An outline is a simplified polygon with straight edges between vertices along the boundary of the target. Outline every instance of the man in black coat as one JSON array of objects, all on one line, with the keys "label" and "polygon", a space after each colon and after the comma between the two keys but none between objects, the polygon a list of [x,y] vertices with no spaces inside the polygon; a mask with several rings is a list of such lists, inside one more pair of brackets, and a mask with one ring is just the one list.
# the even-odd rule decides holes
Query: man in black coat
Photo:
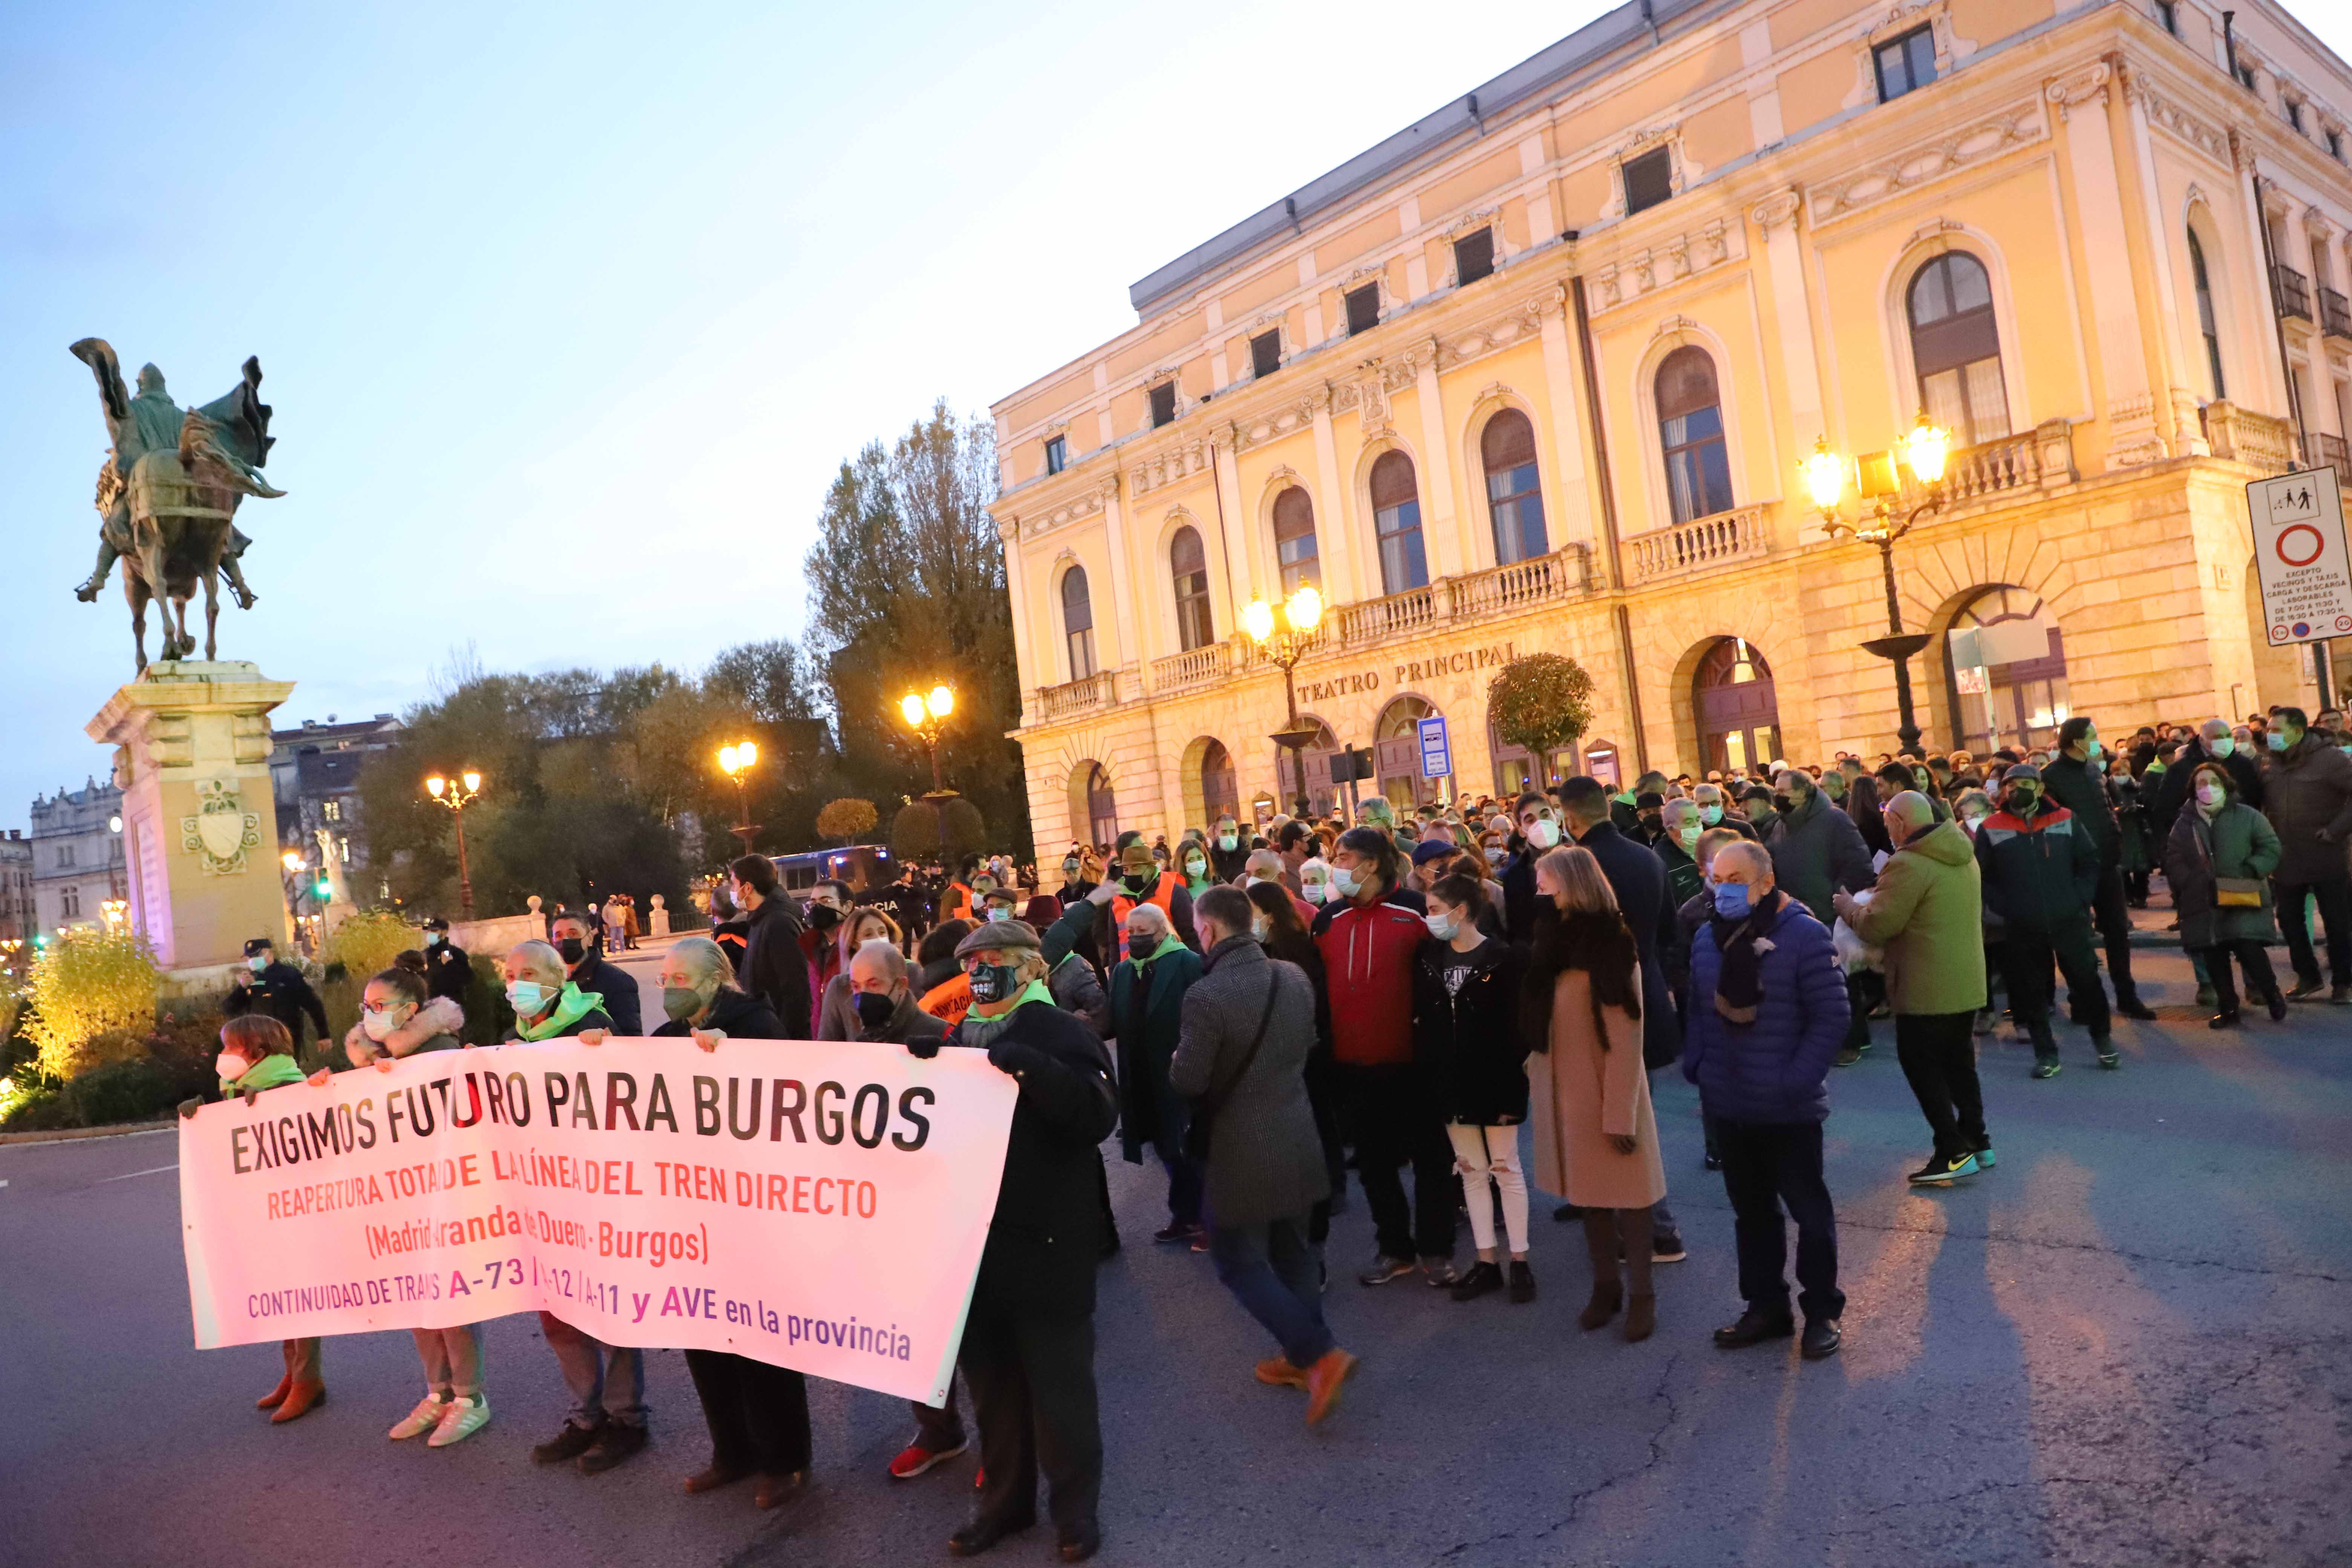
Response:
[{"label": "man in black coat", "polygon": [[431,997],[446,998],[463,1006],[473,979],[469,955],[448,941],[449,924],[445,918],[435,916],[424,925],[428,993]]},{"label": "man in black coat", "polygon": [[1532,938],[1536,893],[1534,868],[1536,861],[1562,840],[1559,814],[1548,795],[1530,790],[1518,796],[1514,808],[1516,829],[1509,847],[1510,854],[1496,878],[1504,891],[1504,919],[1507,939],[1522,944]]},{"label": "man in black coat", "polygon": [[745,950],[738,977],[744,989],[766,1000],[778,1016],[786,1038],[809,1038],[812,1000],[808,964],[800,944],[801,924],[782,890],[773,862],[760,855],[745,855],[730,863],[730,896],[748,920]]},{"label": "man in black coat", "polygon": [[592,915],[565,910],[552,921],[552,942],[566,964],[566,978],[583,992],[599,994],[620,1036],[629,1038],[645,1035],[637,981],[603,956],[599,938],[600,922]]},{"label": "man in black coat", "polygon": [[223,1005],[224,1016],[230,1018],[258,1010],[273,1017],[287,1028],[299,1056],[303,1045],[302,1019],[310,1017],[322,1042],[330,1037],[329,1026],[321,1000],[299,969],[277,957],[271,939],[258,936],[247,942],[244,949],[248,973],[238,978]]},{"label": "man in black coat", "polygon": [[[1592,854],[1616,896],[1622,914],[1635,941],[1641,963],[1644,1068],[1653,1071],[1678,1061],[1681,1047],[1679,1025],[1661,955],[1676,940],[1675,906],[1670,901],[1665,867],[1643,843],[1622,833],[1612,820],[1612,799],[1599,780],[1582,774],[1564,781],[1558,791],[1569,830],[1576,844]],[[1680,1261],[1686,1256],[1672,1210],[1663,1202],[1652,1206],[1654,1261]],[[1555,1218],[1581,1217],[1573,1204],[1555,1210]]]},{"label": "man in black coat", "polygon": [[2263,782],[2256,761],[2237,748],[2229,721],[2213,717],[2200,726],[2197,737],[2186,742],[2167,767],[2156,796],[2149,826],[2153,841],[2158,845],[2168,843],[2174,822],[2187,800],[2189,779],[2199,763],[2215,761],[2230,773],[2239,802],[2261,810],[2263,800]]},{"label": "man in black coat", "polygon": [[[960,1359],[980,1430],[984,1479],[971,1521],[950,1536],[951,1553],[974,1556],[1034,1522],[1038,1472],[1045,1472],[1061,1560],[1081,1562],[1099,1549],[1098,1505],[1103,1462],[1094,1361],[1095,1270],[1101,1241],[1097,1151],[1116,1120],[1116,1102],[1102,1042],[1084,1021],[1053,1005],[1037,932],[1022,921],[998,921],[976,928],[959,943],[955,955],[970,978],[974,1005],[945,1043],[986,1051],[990,1062],[1019,1084],[995,1211],[971,1295]],[[938,1043],[908,1041],[911,1055],[935,1055]]]},{"label": "man in black coat", "polygon": [[2069,811],[2099,853],[2099,879],[2091,910],[2105,948],[2108,976],[2115,991],[2115,1012],[2147,1022],[2156,1016],[2138,998],[2131,970],[2130,943],[2131,924],[2122,879],[2122,831],[2106,790],[2104,752],[2094,721],[2078,714],[2065,721],[2059,732],[2059,754],[2042,772],[2045,794]]}]

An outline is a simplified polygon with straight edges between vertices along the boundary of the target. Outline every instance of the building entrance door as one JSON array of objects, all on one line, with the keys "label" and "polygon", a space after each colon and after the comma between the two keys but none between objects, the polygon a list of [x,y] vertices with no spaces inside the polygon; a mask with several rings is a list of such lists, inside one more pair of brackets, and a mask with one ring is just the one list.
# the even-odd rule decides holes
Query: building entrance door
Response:
[{"label": "building entrance door", "polygon": [[1724,638],[1702,658],[1695,679],[1693,697],[1694,712],[1707,770],[1727,772],[1741,766],[1758,772],[1776,758],[1780,741],[1773,677],[1763,657],[1741,638]]}]

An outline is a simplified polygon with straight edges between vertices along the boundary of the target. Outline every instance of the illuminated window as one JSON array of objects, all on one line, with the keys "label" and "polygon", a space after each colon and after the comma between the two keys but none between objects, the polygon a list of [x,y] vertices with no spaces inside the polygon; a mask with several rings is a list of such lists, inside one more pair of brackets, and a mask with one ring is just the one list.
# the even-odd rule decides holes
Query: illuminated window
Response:
[{"label": "illuminated window", "polygon": [[1272,511],[1282,595],[1286,598],[1300,587],[1318,581],[1318,553],[1312,501],[1305,489],[1294,486],[1285,489],[1276,499]]},{"label": "illuminated window", "polygon": [[1198,531],[1189,525],[1179,530],[1171,544],[1171,566],[1175,596],[1180,646],[1183,651],[1191,651],[1213,642],[1214,637],[1204,550]]}]

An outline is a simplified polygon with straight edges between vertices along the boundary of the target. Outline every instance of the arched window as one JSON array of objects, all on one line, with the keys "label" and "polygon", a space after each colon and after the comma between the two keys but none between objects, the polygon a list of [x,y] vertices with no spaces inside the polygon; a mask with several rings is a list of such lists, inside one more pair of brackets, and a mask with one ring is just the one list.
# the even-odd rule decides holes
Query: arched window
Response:
[{"label": "arched window", "polygon": [[1948,634],[1947,694],[1958,746],[1980,753],[2004,744],[2029,747],[2054,745],[2058,729],[2072,713],[2062,629],[2043,602],[2032,591],[2008,584],[1981,588],[1955,618]]},{"label": "arched window", "polygon": [[1175,597],[1180,647],[1189,652],[1214,641],[1214,636],[1204,550],[1198,531],[1188,525],[1179,529],[1171,544],[1171,563]]},{"label": "arched window", "polygon": [[1673,523],[1680,524],[1730,510],[1734,506],[1716,370],[1709,353],[1694,344],[1672,351],[1657,367],[1654,386]]},{"label": "arched window", "polygon": [[1098,763],[1089,763],[1084,781],[1084,793],[1087,826],[1087,841],[1107,850],[1118,836],[1116,798],[1111,782]]},{"label": "arched window", "polygon": [[2216,315],[2208,267],[2200,241],[2193,228],[2188,231],[2187,237],[2200,329],[2203,342],[2210,380],[2212,398],[2219,400],[2227,396],[2221,360]]},{"label": "arched window", "polygon": [[1952,432],[1955,445],[1970,446],[2008,436],[2010,426],[1990,279],[1982,263],[1964,252],[1948,252],[1928,261],[1915,275],[1907,293],[1910,335],[1921,403],[1932,422]]},{"label": "arched window", "polygon": [[1303,488],[1293,486],[1279,493],[1273,508],[1273,524],[1284,597],[1308,584],[1319,584],[1319,568],[1313,508],[1310,497]]},{"label": "arched window", "polygon": [[1231,756],[1221,742],[1212,739],[1203,751],[1201,764],[1201,784],[1205,826],[1222,816],[1241,816],[1236,768]]},{"label": "arched window", "polygon": [[1088,584],[1083,566],[1072,565],[1064,574],[1061,584],[1061,597],[1071,680],[1085,679],[1097,672]]},{"label": "arched window", "polygon": [[1549,545],[1539,487],[1534,431],[1527,415],[1515,409],[1506,409],[1488,421],[1481,436],[1481,454],[1486,473],[1496,563],[1505,564],[1549,553]]},{"label": "arched window", "polygon": [[1403,453],[1392,450],[1382,454],[1374,463],[1370,479],[1384,595],[1393,595],[1425,585],[1429,580],[1423,546],[1414,466]]},{"label": "arched window", "polygon": [[1773,674],[1763,656],[1741,637],[1723,638],[1701,658],[1694,678],[1693,708],[1706,767],[1714,772],[1742,767],[1759,771],[1779,756],[1781,744]]}]

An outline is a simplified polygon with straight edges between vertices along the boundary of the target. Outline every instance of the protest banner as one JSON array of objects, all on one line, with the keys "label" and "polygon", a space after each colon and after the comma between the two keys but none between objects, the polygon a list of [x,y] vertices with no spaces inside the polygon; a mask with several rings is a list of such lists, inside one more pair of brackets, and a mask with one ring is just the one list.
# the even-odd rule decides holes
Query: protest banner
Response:
[{"label": "protest banner", "polygon": [[944,1400],[999,1185],[1017,1086],[977,1052],[947,1049],[929,1061],[870,1043],[727,1041],[707,1054],[688,1040],[609,1038],[593,1047],[570,1039],[417,1056],[203,1109],[179,1126],[184,1243],[198,1348],[391,1329],[456,1326],[516,1311],[546,1310],[609,1344],[730,1351],[818,1376],[935,1404]]}]

